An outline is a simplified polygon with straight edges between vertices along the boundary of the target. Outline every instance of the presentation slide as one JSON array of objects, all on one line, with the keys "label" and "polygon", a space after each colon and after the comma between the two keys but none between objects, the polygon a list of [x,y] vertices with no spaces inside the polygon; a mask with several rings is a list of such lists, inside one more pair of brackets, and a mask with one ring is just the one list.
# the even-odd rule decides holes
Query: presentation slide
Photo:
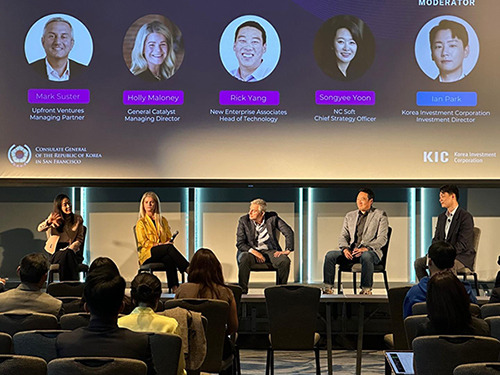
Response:
[{"label": "presentation slide", "polygon": [[255,0],[250,2],[221,0],[160,0],[52,1],[26,0],[0,2],[0,67],[0,179],[65,179],[246,181],[439,180],[499,180],[500,118],[497,108],[500,89],[500,39],[495,32],[500,17],[500,0]]}]

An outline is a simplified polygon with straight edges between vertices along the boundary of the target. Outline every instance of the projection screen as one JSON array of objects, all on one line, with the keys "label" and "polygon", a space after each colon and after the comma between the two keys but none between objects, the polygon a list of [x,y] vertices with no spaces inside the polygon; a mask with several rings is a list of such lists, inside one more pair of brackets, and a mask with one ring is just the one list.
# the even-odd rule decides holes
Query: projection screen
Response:
[{"label": "projection screen", "polygon": [[0,179],[77,179],[278,180],[433,180],[437,179],[486,180],[499,179],[499,115],[496,109],[499,93],[500,43],[495,31],[500,14],[499,0],[283,0],[263,1],[151,0],[144,2],[126,0],[50,1],[3,1],[0,6],[1,49],[0,92]]}]

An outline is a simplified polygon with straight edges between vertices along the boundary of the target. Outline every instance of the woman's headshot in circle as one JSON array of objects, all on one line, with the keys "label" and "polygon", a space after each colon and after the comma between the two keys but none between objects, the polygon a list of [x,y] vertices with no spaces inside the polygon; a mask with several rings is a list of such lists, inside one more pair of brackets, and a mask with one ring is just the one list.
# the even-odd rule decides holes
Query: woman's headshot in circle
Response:
[{"label": "woman's headshot in circle", "polygon": [[[130,57],[128,65],[131,73],[140,78],[146,81],[154,82],[166,80],[173,76],[182,61],[184,53],[182,46],[182,42],[178,42],[180,35],[173,27],[168,26],[163,22],[157,19],[153,19],[146,22],[141,23],[133,41],[133,48],[129,53]],[[124,44],[124,55],[127,63],[126,52],[127,35]],[[141,20],[137,20],[127,33],[128,34],[133,33],[132,28]],[[178,49],[182,49],[179,56]]]},{"label": "woman's headshot in circle", "polygon": [[352,80],[360,77],[369,67],[373,61],[374,57],[374,39],[372,34],[364,22],[356,17],[347,15],[332,17],[323,24],[316,35],[314,46],[314,52],[317,63],[324,73],[337,80],[344,81]]}]

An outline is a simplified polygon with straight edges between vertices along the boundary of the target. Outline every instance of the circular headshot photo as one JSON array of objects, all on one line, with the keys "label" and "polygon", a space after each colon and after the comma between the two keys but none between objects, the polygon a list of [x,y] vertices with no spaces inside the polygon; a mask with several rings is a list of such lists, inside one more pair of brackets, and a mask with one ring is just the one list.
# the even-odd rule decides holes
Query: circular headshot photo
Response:
[{"label": "circular headshot photo", "polygon": [[74,17],[66,14],[50,14],[36,21],[31,27],[26,35],[24,49],[26,58],[29,65],[41,76],[50,81],[60,82],[67,81],[85,71],[90,63],[93,53],[93,41],[90,33],[84,24]]},{"label": "circular headshot photo", "polygon": [[334,79],[341,81],[348,81],[356,79],[362,76],[373,63],[375,55],[375,41],[372,33],[368,26],[360,19],[354,16],[348,15],[339,15],[331,18],[324,22],[316,34],[314,42],[314,54],[317,64],[325,74]]},{"label": "circular headshot photo", "polygon": [[220,42],[219,51],[221,60],[224,67],[231,76],[243,82],[255,82],[263,80],[272,73],[278,64],[281,52],[281,44],[278,34],[272,25],[266,20],[261,17],[254,15],[246,15],[233,20],[225,29],[221,37]]},{"label": "circular headshot photo", "polygon": [[162,15],[152,14],[141,17],[130,26],[125,35],[123,43],[123,56],[126,64],[130,72],[134,75],[146,81],[155,82],[166,80],[173,76],[177,71],[182,63],[184,56],[184,45],[181,31],[174,23]]},{"label": "circular headshot photo", "polygon": [[415,44],[415,55],[417,63],[422,71],[429,77],[437,82],[449,83],[458,81],[466,77],[476,65],[479,55],[479,40],[473,28],[465,21],[455,16],[439,16],[429,21],[422,27],[417,36]]}]

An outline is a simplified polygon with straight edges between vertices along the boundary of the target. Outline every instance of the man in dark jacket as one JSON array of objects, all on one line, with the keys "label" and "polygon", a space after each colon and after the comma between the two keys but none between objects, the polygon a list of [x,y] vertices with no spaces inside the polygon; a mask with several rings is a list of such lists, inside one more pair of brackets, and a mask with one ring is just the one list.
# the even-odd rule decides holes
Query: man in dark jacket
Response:
[{"label": "man in dark jacket", "polygon": [[[473,235],[474,223],[472,215],[458,205],[459,193],[457,186],[453,185],[445,185],[440,188],[439,201],[441,206],[447,210],[439,215],[434,236],[432,242],[443,241],[450,243],[456,250],[456,256],[454,269],[455,273],[466,269],[473,270],[476,253],[473,243]],[[426,269],[426,257],[417,258],[414,265],[417,277],[419,280],[428,275]]]},{"label": "man in dark jacket", "polygon": [[[294,233],[290,226],[278,216],[277,212],[267,212],[267,203],[262,199],[255,199],[250,204],[249,213],[242,216],[239,220],[237,231],[237,239],[236,246],[238,250],[237,259],[239,266],[239,284],[242,288],[244,293],[248,293],[248,285],[251,267],[258,263],[270,262],[274,268],[278,269],[278,275],[280,284],[287,284],[290,267],[290,260],[288,256],[294,249]],[[280,247],[278,231],[285,235],[286,243],[285,251]]]}]

